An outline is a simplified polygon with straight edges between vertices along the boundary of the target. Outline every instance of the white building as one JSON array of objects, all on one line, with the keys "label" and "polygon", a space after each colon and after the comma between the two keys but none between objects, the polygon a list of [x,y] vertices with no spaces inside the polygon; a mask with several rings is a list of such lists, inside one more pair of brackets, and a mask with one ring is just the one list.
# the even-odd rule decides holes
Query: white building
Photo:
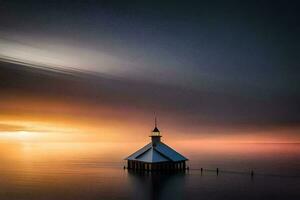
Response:
[{"label": "white building", "polygon": [[127,164],[128,169],[139,170],[155,171],[160,170],[185,170],[186,166],[186,161],[189,160],[162,142],[161,141],[161,135],[156,123],[156,118],[155,120],[155,127],[150,136],[151,138],[151,142],[142,148],[126,158]]}]

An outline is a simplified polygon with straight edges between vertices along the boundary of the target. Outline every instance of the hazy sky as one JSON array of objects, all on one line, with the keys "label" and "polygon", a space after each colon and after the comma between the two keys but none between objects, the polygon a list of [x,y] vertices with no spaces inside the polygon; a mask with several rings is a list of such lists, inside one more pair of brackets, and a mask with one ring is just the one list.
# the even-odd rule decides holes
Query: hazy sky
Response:
[{"label": "hazy sky", "polygon": [[[247,136],[249,140],[274,141],[300,141],[300,98],[299,37],[300,33],[299,18],[299,3],[294,1],[186,1],[25,1],[0,0],[0,57],[2,61],[0,67],[0,96],[1,120],[0,131],[22,130],[20,123],[26,119],[32,121],[39,119],[44,122],[60,119],[75,125],[79,120],[86,127],[96,127],[107,135],[122,135],[119,131],[132,132],[131,136],[151,128],[154,111],[158,114],[164,129],[176,136],[203,137],[216,135],[233,138]],[[7,64],[16,61],[20,64]]]}]

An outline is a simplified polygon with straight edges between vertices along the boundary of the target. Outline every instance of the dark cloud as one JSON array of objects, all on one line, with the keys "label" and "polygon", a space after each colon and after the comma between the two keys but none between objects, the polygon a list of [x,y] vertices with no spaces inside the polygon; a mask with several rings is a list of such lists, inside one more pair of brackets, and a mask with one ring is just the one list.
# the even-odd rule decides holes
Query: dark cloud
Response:
[{"label": "dark cloud", "polygon": [[[7,35],[17,35],[20,40],[25,40],[25,36],[30,37],[34,45],[46,50],[49,45],[71,45],[81,48],[95,49],[121,59],[123,62],[130,61],[132,65],[117,68],[119,71],[124,70],[125,75],[141,80],[169,83],[196,88],[202,87],[221,88],[215,82],[221,81],[226,91],[237,87],[240,91],[247,85],[275,91],[279,93],[296,93],[300,90],[297,82],[299,78],[299,25],[299,1],[148,1],[28,1],[24,2],[2,0],[0,8],[0,30]],[[84,68],[90,65],[88,58],[83,58]],[[41,45],[41,40],[49,40],[47,45]],[[76,54],[74,58],[81,56]],[[104,66],[98,66],[99,70]]]},{"label": "dark cloud", "polygon": [[156,111],[167,114],[176,118],[183,118],[188,123],[192,125],[198,124],[208,124],[218,126],[236,126],[245,125],[249,126],[286,125],[297,125],[300,121],[299,111],[300,111],[299,101],[300,99],[299,95],[288,96],[269,93],[265,93],[260,96],[248,96],[218,92],[208,91],[193,90],[186,88],[175,87],[144,82],[133,81],[124,79],[116,79],[98,75],[94,75],[77,72],[71,72],[72,75],[63,73],[31,68],[15,64],[1,62],[1,81],[0,86],[2,91],[0,96],[12,95],[18,98],[23,95],[28,96],[49,98],[72,103],[79,102],[88,105],[113,107],[117,110],[119,108],[125,108],[129,111],[128,115],[135,115],[129,110],[138,110],[145,113],[152,113]]}]

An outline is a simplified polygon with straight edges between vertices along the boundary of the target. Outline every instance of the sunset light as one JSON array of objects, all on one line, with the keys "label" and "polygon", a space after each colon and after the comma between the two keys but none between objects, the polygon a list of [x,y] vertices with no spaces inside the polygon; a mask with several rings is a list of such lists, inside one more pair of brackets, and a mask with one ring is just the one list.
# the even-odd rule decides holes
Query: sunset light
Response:
[{"label": "sunset light", "polygon": [[297,0],[244,0],[186,1],[168,0],[160,1],[150,0],[128,1],[104,0],[0,0],[0,200],[194,200],[247,200],[276,199],[300,200],[300,71],[299,38],[300,6]]}]

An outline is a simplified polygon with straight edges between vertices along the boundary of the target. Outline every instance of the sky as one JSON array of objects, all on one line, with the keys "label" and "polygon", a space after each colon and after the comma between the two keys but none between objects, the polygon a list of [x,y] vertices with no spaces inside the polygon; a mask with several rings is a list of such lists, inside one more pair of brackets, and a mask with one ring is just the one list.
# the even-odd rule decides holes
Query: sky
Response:
[{"label": "sky", "polygon": [[158,118],[159,126],[165,139],[179,141],[280,142],[300,142],[300,98],[299,37],[300,33],[299,20],[299,3],[295,1],[129,1],[26,1],[0,0],[0,137],[17,140],[42,141],[65,141],[69,142],[88,141],[126,142],[135,141],[147,141],[153,124],[154,112]]}]

